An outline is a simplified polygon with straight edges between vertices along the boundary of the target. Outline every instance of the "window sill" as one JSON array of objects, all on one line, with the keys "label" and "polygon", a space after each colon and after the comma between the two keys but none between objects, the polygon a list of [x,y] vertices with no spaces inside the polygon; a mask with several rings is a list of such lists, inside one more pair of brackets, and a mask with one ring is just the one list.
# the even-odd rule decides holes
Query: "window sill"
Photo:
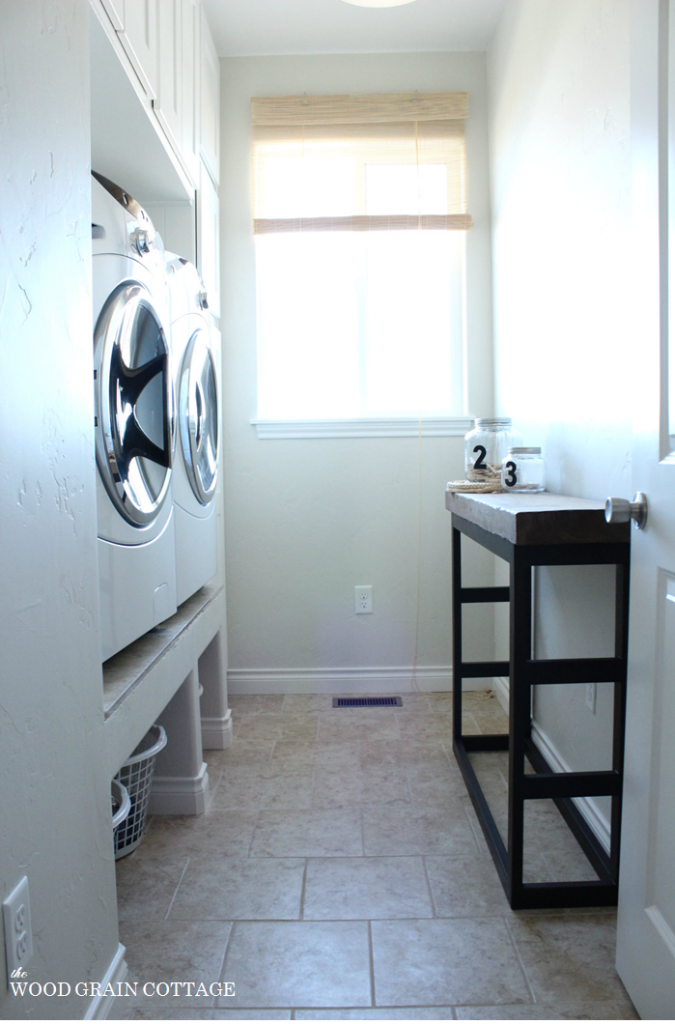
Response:
[{"label": "window sill", "polygon": [[258,440],[289,439],[316,439],[374,437],[435,437],[447,436],[462,437],[475,425],[472,417],[445,416],[417,418],[413,417],[324,419],[282,420],[257,419],[250,422],[257,430]]}]

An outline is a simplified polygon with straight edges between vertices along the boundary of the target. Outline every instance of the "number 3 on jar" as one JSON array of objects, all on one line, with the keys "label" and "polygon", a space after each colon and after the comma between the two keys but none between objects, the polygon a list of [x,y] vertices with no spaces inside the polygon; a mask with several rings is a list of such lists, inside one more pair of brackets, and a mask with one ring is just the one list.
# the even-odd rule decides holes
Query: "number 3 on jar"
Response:
[{"label": "number 3 on jar", "polygon": [[511,461],[507,461],[504,465],[503,485],[510,488],[516,486],[518,479],[516,472],[517,466],[515,462]]}]

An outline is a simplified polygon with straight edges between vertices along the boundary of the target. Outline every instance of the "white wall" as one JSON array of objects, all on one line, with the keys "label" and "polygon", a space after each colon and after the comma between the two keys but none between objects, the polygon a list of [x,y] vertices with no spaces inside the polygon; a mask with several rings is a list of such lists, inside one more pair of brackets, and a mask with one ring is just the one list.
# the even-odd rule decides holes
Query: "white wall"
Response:
[{"label": "white wall", "polygon": [[[526,444],[541,444],[545,451],[549,491],[604,500],[608,495],[631,496],[631,361],[636,345],[628,330],[628,237],[630,202],[628,0],[510,0],[488,56],[494,271],[494,321],[497,410],[512,414]],[[607,570],[573,571],[548,569],[538,573],[537,656],[603,656],[612,642],[601,606],[612,599],[613,580]],[[611,715],[609,687],[598,687],[598,705],[595,717],[585,708],[581,688],[538,688],[535,717],[569,766],[580,769],[608,768]]]},{"label": "white wall", "polygon": [[[0,901],[26,873],[29,880],[34,950],[27,978],[35,982],[101,980],[118,950],[115,884],[110,817],[109,783],[102,766],[103,725],[97,589],[90,274],[90,242],[88,8],[86,0],[62,0],[58,3],[0,3],[0,189],[2,399],[0,403],[0,495],[2,514],[0,553],[0,779]],[[0,943],[0,1017],[81,1018],[90,1002],[83,998],[15,999],[7,993],[4,948]]]},{"label": "white wall", "polygon": [[[225,484],[230,690],[301,685],[316,690],[329,683],[325,674],[338,669],[344,674],[336,685],[376,686],[376,675],[384,687],[408,677],[416,656],[421,676],[431,685],[447,684],[450,659],[450,521],[443,504],[446,480],[463,476],[462,438],[426,438],[419,449],[418,439],[259,440],[250,422],[257,415],[255,266],[250,203],[250,97],[264,95],[467,90],[471,113],[468,123],[469,209],[476,225],[468,237],[467,304],[470,413],[489,416],[492,408],[491,305],[485,54],[411,54],[236,58],[221,60],[222,160],[221,183],[222,271],[222,324],[224,346]],[[374,615],[354,615],[354,585],[374,585]],[[480,649],[468,641],[468,656],[492,656],[491,614],[486,608],[477,626],[487,645]],[[419,507],[421,503],[420,636],[416,645]],[[479,553],[474,570],[490,579],[490,560]]]}]

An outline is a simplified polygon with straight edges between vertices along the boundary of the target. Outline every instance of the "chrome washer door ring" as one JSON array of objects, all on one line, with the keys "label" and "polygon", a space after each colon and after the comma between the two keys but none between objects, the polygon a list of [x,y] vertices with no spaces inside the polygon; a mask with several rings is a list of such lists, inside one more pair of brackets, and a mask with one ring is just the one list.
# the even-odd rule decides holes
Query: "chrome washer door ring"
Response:
[{"label": "chrome washer door ring", "polygon": [[175,430],[174,394],[171,373],[169,349],[162,325],[146,287],[135,281],[125,281],[111,293],[97,321],[94,337],[95,355],[96,451],[98,467],[107,491],[116,509],[131,524],[140,527],[152,522],[158,514],[166,497],[170,482]]},{"label": "chrome washer door ring", "polygon": [[187,474],[194,494],[202,505],[208,505],[215,495],[217,482],[219,441],[217,376],[212,352],[207,340],[206,332],[200,328],[193,333],[185,351],[180,377],[179,410],[181,443]]}]

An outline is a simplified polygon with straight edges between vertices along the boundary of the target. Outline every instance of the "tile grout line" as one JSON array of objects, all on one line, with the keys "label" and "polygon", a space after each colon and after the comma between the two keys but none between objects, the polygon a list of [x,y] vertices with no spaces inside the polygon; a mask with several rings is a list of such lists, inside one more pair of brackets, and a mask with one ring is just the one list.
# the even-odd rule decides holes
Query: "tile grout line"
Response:
[{"label": "tile grout line", "polygon": [[303,875],[301,889],[299,913],[299,918],[297,919],[304,922],[304,909],[306,890],[306,886],[309,858],[306,857],[303,871]]},{"label": "tile grout line", "polygon": [[165,916],[164,921],[168,920],[170,914],[180,887],[191,860],[191,856],[188,856],[179,880],[174,891],[169,907]]},{"label": "tile grout line", "polygon": [[415,803],[410,782],[409,771],[410,769],[409,766],[402,769],[406,782],[407,789],[408,793],[408,799],[411,806]]},{"label": "tile grout line", "polygon": [[210,810],[213,805],[213,802],[222,780],[224,769],[221,767],[219,772],[217,781],[214,786],[212,790],[210,786],[209,787],[208,807],[207,810]]},{"label": "tile grout line", "polygon": [[262,812],[259,809],[256,813],[255,823],[252,832],[251,839],[249,845],[247,854],[245,859],[250,859],[256,832],[259,822],[260,816]]},{"label": "tile grout line", "polygon": [[[229,930],[223,953],[222,961],[218,979],[223,982],[228,980],[224,977],[225,971],[225,965],[228,951],[235,927],[235,921],[231,921]],[[220,1009],[216,1005],[215,999],[214,1002],[213,1009]]]},{"label": "tile grout line", "polygon": [[537,1004],[537,1000],[534,993],[530,980],[524,965],[519,947],[512,930],[510,921],[508,917],[503,917],[510,940],[516,954],[517,959],[525,980],[527,987],[532,999],[533,1004]]},{"label": "tile grout line", "polygon": [[310,811],[313,811],[315,808],[315,804],[314,802],[315,798],[316,786],[316,776],[317,770],[315,765],[312,765],[311,771],[312,777],[312,789],[310,799]]},{"label": "tile grout line", "polygon": [[370,990],[371,998],[371,1007],[376,1008],[375,993],[374,955],[373,951],[372,930],[372,923],[369,919],[367,925],[369,960]]},{"label": "tile grout line", "polygon": [[432,912],[432,919],[439,919],[439,917],[433,896],[433,892],[428,874],[427,857],[429,855],[422,855],[422,863]]},{"label": "tile grout line", "polygon": [[480,840],[485,841],[484,836],[479,821],[478,825],[480,832],[478,835],[473,821],[469,812],[469,808],[473,809],[473,804],[470,803],[464,806],[464,813],[467,820],[478,855],[483,855],[484,851],[481,846]]}]

